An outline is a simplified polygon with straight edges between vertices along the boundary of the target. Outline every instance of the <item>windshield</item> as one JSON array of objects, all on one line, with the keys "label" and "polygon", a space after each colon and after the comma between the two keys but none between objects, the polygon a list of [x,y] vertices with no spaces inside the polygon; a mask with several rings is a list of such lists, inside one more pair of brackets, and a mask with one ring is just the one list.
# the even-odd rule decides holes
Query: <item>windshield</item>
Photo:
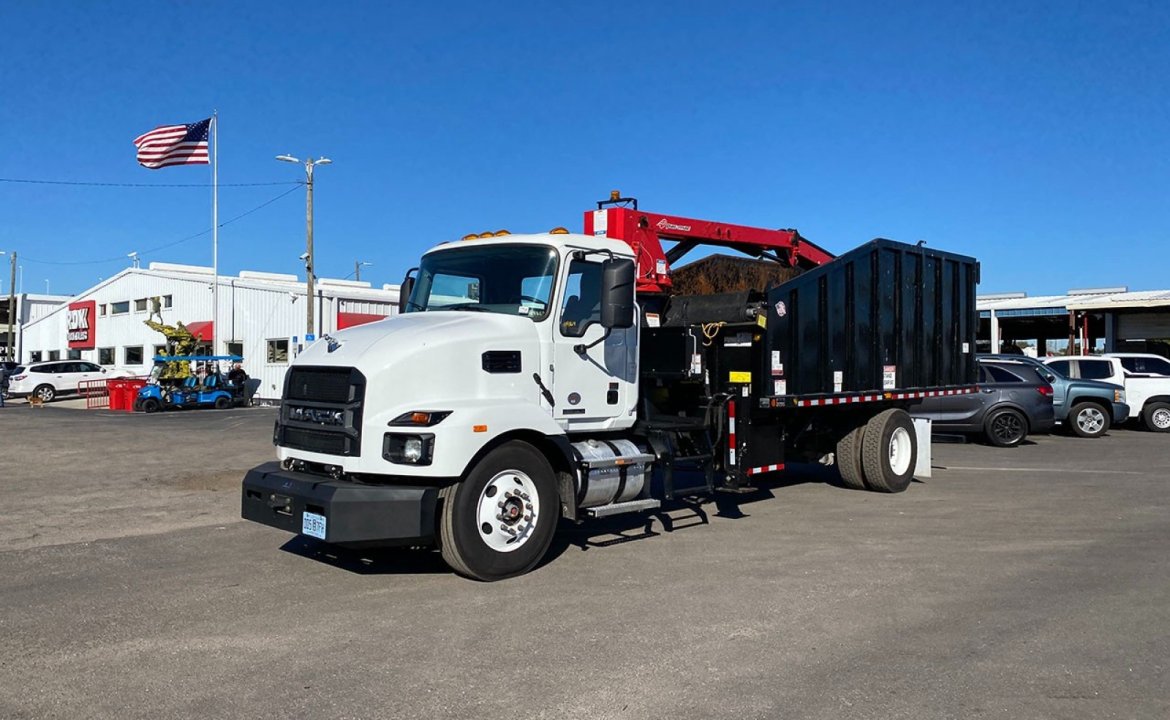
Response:
[{"label": "windshield", "polygon": [[524,316],[537,321],[543,320],[548,314],[557,266],[557,253],[549,247],[492,245],[436,252],[423,257],[415,285],[405,312],[444,311],[475,311]]}]

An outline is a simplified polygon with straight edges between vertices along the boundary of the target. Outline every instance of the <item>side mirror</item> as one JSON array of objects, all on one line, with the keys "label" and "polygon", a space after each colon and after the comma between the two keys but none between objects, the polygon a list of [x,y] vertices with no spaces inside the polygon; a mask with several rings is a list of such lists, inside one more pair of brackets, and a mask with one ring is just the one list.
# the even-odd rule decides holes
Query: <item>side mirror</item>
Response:
[{"label": "side mirror", "polygon": [[601,324],[605,329],[622,329],[632,327],[634,323],[634,299],[635,265],[631,259],[611,259],[603,262],[602,267]]},{"label": "side mirror", "polygon": [[407,273],[400,286],[398,302],[398,313],[406,313],[407,304],[415,286],[415,279],[412,274],[418,268],[411,268]]}]

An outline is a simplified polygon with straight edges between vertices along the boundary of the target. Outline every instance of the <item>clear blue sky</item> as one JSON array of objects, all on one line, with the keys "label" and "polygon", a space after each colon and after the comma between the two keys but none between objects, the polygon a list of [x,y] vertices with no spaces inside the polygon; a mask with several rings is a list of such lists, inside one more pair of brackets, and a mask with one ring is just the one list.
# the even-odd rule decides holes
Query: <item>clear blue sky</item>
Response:
[{"label": "clear blue sky", "polygon": [[[878,235],[976,255],[984,264],[982,291],[1060,292],[1071,287],[1126,284],[1135,289],[1170,287],[1170,4],[1153,2],[807,3],[699,3],[344,2],[122,2],[3,3],[0,79],[0,177],[121,183],[209,182],[205,165],[150,171],[136,165],[132,138],[159,124],[188,122],[221,113],[221,183],[296,181],[304,170],[272,160],[278,153],[328,155],[335,164],[318,170],[316,200],[317,272],[336,278],[351,273],[355,258],[374,262],[362,279],[396,283],[424,248],[475,230],[543,231],[560,224],[580,231],[581,213],[614,188],[639,197],[645,209],[739,223],[792,228],[837,253]],[[21,253],[26,291],[78,292],[127,264],[124,254],[174,242],[210,227],[210,191],[205,188],[104,188],[0,183],[0,248]],[[221,230],[221,268],[303,273],[304,194],[299,190]],[[249,211],[287,189],[271,186],[220,189],[221,220]],[[210,235],[146,255],[146,260],[211,264]]]}]

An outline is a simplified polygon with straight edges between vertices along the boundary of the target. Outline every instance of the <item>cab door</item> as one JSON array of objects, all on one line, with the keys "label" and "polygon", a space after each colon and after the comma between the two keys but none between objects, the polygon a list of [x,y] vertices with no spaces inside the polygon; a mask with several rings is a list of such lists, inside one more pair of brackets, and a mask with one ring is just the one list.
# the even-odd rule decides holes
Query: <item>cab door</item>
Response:
[{"label": "cab door", "polygon": [[555,401],[553,417],[567,431],[623,429],[634,424],[637,397],[637,322],[632,328],[607,330],[601,325],[602,267],[601,258],[571,259],[562,292],[553,333],[552,391]]}]

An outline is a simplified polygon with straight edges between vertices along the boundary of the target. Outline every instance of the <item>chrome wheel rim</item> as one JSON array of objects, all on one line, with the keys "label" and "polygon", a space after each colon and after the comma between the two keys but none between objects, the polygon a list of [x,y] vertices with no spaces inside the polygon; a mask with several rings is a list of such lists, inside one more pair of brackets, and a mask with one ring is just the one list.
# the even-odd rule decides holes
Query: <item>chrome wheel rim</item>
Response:
[{"label": "chrome wheel rim", "polygon": [[1104,430],[1105,417],[1102,411],[1097,408],[1087,408],[1078,413],[1076,420],[1078,427],[1083,431],[1090,434],[1096,434]]},{"label": "chrome wheel rim", "polygon": [[541,508],[535,484],[527,474],[519,470],[509,469],[497,473],[484,486],[478,503],[477,520],[480,536],[488,547],[499,552],[511,552],[523,546],[532,537],[538,521]]}]

